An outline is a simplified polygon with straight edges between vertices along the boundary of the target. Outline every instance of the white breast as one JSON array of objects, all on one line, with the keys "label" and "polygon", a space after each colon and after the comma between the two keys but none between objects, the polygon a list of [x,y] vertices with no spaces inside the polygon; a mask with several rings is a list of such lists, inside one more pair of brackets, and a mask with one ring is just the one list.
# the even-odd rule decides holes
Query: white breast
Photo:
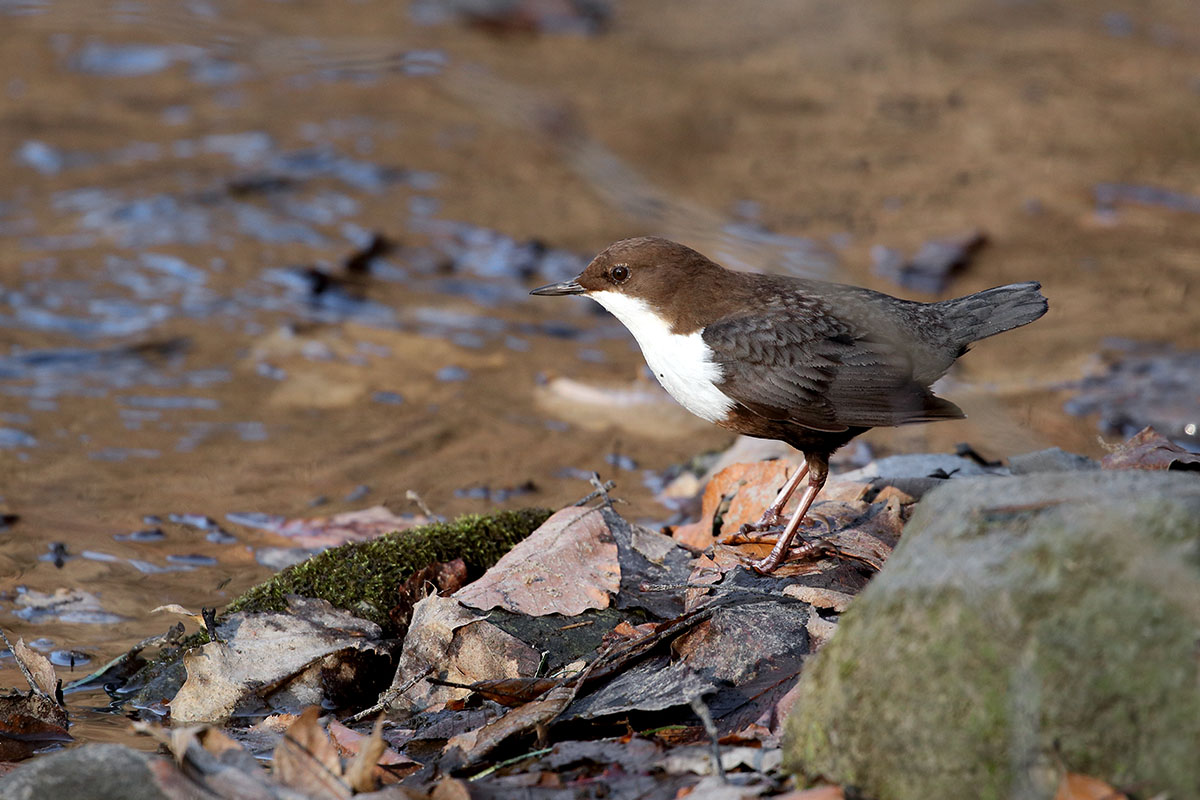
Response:
[{"label": "white breast", "polygon": [[672,333],[668,324],[643,301],[614,291],[600,291],[589,294],[625,325],[638,342],[647,363],[662,386],[682,405],[693,414],[712,422],[723,420],[734,402],[718,389],[717,385],[722,379],[722,370],[712,359],[712,352],[704,342],[700,331],[684,335]]}]

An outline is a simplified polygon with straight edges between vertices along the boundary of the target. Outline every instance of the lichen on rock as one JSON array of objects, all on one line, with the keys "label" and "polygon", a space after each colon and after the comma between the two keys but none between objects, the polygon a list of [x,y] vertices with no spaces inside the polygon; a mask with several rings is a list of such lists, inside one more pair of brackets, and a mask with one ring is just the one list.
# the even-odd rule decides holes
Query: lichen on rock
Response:
[{"label": "lichen on rock", "polygon": [[892,799],[1054,797],[1055,772],[1064,769],[1174,797],[1200,797],[1200,668],[1195,653],[1200,617],[1200,481],[1187,475],[1089,472],[955,482],[935,491],[921,502],[886,567],[843,615],[839,630],[804,673],[787,727],[784,763],[790,770],[855,785],[870,796]]}]

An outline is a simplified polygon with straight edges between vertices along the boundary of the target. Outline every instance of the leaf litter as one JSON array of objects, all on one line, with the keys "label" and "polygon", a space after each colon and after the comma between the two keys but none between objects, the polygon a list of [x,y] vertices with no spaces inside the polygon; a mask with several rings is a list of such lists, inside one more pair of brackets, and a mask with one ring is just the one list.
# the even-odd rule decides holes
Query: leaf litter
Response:
[{"label": "leaf litter", "polygon": [[[180,631],[160,637],[180,681],[152,683],[174,728],[138,723],[173,753],[178,768],[154,767],[165,795],[281,798],[406,797],[582,797],[603,784],[611,797],[746,796],[777,794],[787,787],[779,769],[780,735],[803,664],[836,630],[839,616],[885,561],[899,539],[914,499],[882,477],[831,479],[803,543],[776,573],[761,576],[747,566],[771,545],[739,533],[740,525],[754,520],[793,467],[781,460],[728,466],[716,474],[705,489],[700,522],[661,533],[632,524],[619,514],[605,490],[593,493],[594,506],[571,506],[552,515],[474,581],[462,560],[434,561],[399,580],[389,617],[403,639],[390,638],[380,625],[322,600],[290,595],[286,611],[238,610],[209,626],[172,650]],[[1160,468],[1161,441],[1128,442],[1122,454]],[[37,702],[44,702],[53,668],[28,658]],[[788,795],[804,799],[842,796],[838,787],[819,787]],[[177,606],[165,608],[196,623],[208,618]],[[88,679],[122,667],[120,658]]]}]

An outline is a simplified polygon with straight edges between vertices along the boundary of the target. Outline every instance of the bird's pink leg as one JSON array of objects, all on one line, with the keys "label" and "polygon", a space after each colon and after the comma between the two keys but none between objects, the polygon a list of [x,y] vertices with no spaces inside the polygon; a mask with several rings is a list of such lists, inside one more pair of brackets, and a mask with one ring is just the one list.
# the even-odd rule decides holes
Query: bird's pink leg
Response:
[{"label": "bird's pink leg", "polygon": [[767,557],[750,565],[760,574],[767,574],[774,571],[783,560],[799,526],[816,497],[823,487],[829,470],[825,469],[811,470],[808,484],[801,498],[798,508],[789,521],[772,550]]},{"label": "bird's pink leg", "polygon": [[776,498],[766,509],[758,522],[745,524],[738,530],[743,535],[766,530],[783,522],[782,512],[791,496],[809,471],[808,463],[805,463],[794,472],[785,483]]}]

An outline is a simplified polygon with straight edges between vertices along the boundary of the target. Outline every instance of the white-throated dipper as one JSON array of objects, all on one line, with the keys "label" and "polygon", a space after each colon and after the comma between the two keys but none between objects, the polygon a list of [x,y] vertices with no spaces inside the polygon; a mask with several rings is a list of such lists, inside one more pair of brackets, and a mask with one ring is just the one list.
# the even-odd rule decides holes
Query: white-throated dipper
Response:
[{"label": "white-throated dipper", "polygon": [[1038,282],[1017,283],[935,303],[907,301],[867,289],[819,281],[728,270],[686,246],[662,238],[648,237],[618,241],[599,253],[575,280],[533,289],[533,295],[585,295],[600,303],[631,331],[657,380],[684,408],[705,419],[745,435],[784,441],[804,453],[806,465],[792,475],[753,529],[764,530],[780,523],[786,503],[807,473],[809,485],[770,554],[753,565],[760,573],[772,572],[783,560],[798,527],[826,480],[830,455],[868,428],[964,417],[958,406],[934,395],[929,388],[976,341],[1035,321],[1048,310]]}]

